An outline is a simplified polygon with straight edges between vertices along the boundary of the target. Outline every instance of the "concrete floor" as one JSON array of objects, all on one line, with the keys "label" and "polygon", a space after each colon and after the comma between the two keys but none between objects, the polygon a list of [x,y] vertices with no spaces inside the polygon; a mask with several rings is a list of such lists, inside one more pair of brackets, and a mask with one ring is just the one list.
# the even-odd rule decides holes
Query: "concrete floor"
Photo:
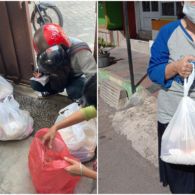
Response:
[{"label": "concrete floor", "polygon": [[[99,98],[99,117],[98,115],[99,123],[99,193],[117,193],[121,194],[125,193],[132,194],[159,194],[170,193],[168,187],[162,187],[159,180],[157,153],[156,126],[156,96],[160,87],[154,84],[146,77],[141,84],[144,90],[148,93],[150,100],[153,104],[146,105],[140,102],[140,107],[133,106],[131,111],[127,104],[126,109],[118,111],[111,107],[101,98]],[[111,78],[118,83],[122,81],[128,81],[130,80],[127,50],[125,47],[117,47],[113,49],[112,48],[110,56],[115,57],[116,63],[104,68],[99,68],[99,71],[104,71],[108,72]],[[135,84],[145,75],[148,65],[149,55],[136,51],[132,50],[132,56],[134,71]],[[144,101],[148,98],[142,96],[142,94],[139,94]],[[150,106],[154,106],[152,110]]]},{"label": "concrete floor", "polygon": [[[38,99],[36,94],[30,88],[23,86],[15,86],[15,91],[14,92],[16,100],[21,104],[21,108],[29,111],[34,120],[34,131],[32,135],[26,139],[21,141],[8,141],[4,142],[0,141],[0,193],[23,193],[27,194],[31,193],[36,193],[32,183],[28,168],[28,157],[29,147],[32,141],[34,133],[41,128],[46,127],[50,127],[54,122],[57,116],[60,109],[72,102],[65,97],[59,95],[51,97],[47,99]],[[80,182],[74,192],[80,194],[83,193],[96,193],[96,182],[90,179],[82,178]],[[88,163],[87,166],[92,166],[92,163]]]},{"label": "concrete floor", "polygon": [[[106,104],[100,97],[99,99],[99,158],[99,193],[113,194],[135,194],[166,194],[170,193],[168,188],[162,187],[159,181],[158,168],[157,168],[145,158],[142,157],[132,146],[132,141],[127,140],[126,136],[121,135],[117,133],[114,129],[112,125],[112,119],[116,112],[117,111]],[[138,135],[142,131],[138,128],[133,131],[136,131]],[[144,143],[139,142],[140,147],[144,147]],[[133,126],[130,127],[133,128]]]},{"label": "concrete floor", "polygon": [[[103,68],[99,68],[99,71],[105,71],[109,73],[113,77],[118,79],[122,81],[130,81],[129,64],[128,60],[128,56],[126,47],[117,47],[111,50],[110,51],[110,56],[114,59],[113,63],[109,66]],[[144,78],[145,73],[146,75],[149,59],[149,55],[144,53],[142,53],[136,50],[131,50],[132,54],[132,59],[134,74],[134,81],[136,85],[142,78],[143,80],[140,85],[142,86],[149,91],[152,95],[156,96],[159,89],[158,85],[153,83],[148,77],[148,76]]]}]

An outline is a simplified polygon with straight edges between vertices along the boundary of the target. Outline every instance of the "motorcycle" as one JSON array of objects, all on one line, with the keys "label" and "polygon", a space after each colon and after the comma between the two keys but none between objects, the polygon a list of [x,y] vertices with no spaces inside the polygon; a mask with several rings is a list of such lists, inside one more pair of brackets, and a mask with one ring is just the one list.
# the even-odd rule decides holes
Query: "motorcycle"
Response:
[{"label": "motorcycle", "polygon": [[[31,22],[35,31],[41,27],[39,26],[41,26],[46,23],[54,23],[59,24],[62,28],[63,26],[63,17],[60,11],[57,7],[57,6],[49,2],[47,2],[43,1],[45,2],[40,2],[38,3],[34,2],[34,10],[32,12],[31,18]],[[31,3],[30,1],[29,3]]]}]

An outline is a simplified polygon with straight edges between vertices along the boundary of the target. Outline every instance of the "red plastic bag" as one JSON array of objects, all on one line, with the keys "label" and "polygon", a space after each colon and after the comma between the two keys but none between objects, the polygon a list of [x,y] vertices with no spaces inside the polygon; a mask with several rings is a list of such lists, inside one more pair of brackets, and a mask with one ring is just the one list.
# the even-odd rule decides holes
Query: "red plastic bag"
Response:
[{"label": "red plastic bag", "polygon": [[70,158],[75,159],[75,158],[71,156],[64,142],[59,134],[57,133],[55,138],[53,142],[52,149],[49,149],[47,146],[43,145],[40,139],[47,131],[49,129],[45,128],[38,131],[35,136],[30,147],[29,156],[29,168],[31,175],[33,183],[38,193],[60,193],[62,194],[73,193],[74,190],[80,178],[79,176],[72,176],[63,169],[70,165],[70,164],[65,161],[64,158],[66,156]]}]

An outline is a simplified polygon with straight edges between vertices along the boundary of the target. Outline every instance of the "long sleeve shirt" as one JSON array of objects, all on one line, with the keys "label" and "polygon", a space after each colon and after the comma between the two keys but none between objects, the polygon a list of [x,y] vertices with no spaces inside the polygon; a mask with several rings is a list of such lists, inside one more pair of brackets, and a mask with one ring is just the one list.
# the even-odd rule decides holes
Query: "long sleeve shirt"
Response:
[{"label": "long sleeve shirt", "polygon": [[[150,79],[157,84],[161,85],[162,89],[159,91],[158,100],[158,109],[157,107],[158,121],[165,124],[169,122],[174,114],[180,101],[183,96],[183,79],[181,76],[177,75],[167,80],[165,78],[165,72],[167,64],[181,59],[185,56],[190,55],[195,55],[195,43],[189,34],[183,26],[181,20],[177,20],[166,25],[161,28],[156,39],[153,44],[151,50],[151,56],[148,67],[147,72]],[[195,91],[193,87],[190,93],[190,97],[195,97]]]}]

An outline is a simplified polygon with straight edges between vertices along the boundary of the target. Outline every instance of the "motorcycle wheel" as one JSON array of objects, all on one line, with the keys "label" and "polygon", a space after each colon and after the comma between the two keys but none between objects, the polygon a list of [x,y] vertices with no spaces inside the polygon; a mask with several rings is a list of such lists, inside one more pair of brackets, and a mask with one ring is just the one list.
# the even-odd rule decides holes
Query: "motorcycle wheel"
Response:
[{"label": "motorcycle wheel", "polygon": [[[55,13],[58,19],[57,25],[58,23],[62,28],[63,26],[63,17],[60,11],[57,7],[48,7],[46,11],[45,10],[43,15],[43,10],[41,13],[44,18],[46,18],[46,23],[53,23],[52,18],[51,20],[52,16],[49,16],[50,10],[54,13]],[[40,28],[41,25],[37,22],[37,17],[40,17],[39,13],[37,13],[39,12],[34,10],[32,13],[31,20],[31,21],[33,25],[33,27],[35,31]]]}]

